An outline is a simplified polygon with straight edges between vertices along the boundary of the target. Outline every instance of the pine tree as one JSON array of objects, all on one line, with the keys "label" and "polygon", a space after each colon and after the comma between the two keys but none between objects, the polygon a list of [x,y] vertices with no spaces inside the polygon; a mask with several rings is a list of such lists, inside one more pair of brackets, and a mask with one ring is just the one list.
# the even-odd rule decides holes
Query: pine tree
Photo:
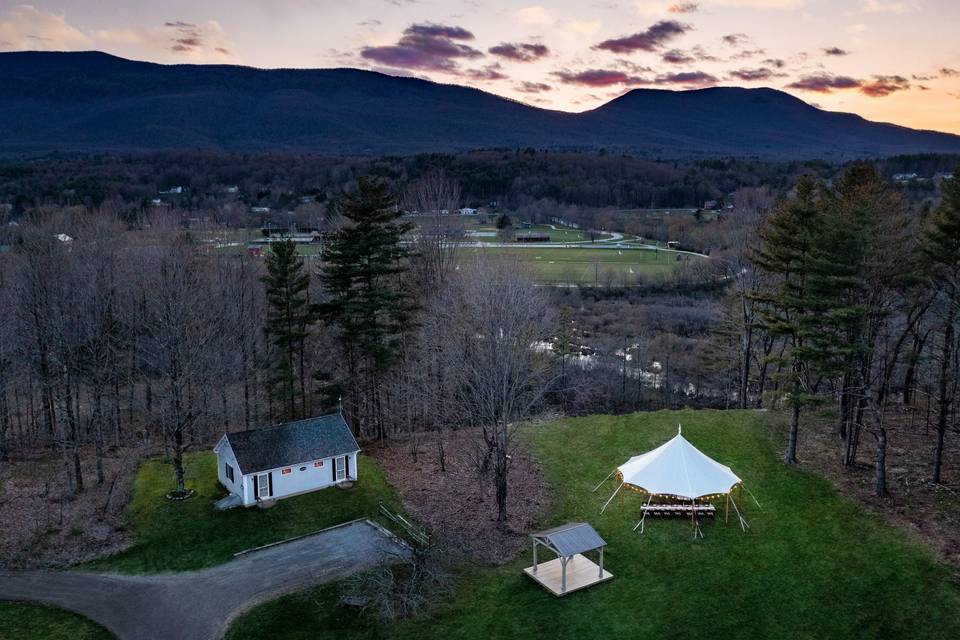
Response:
[{"label": "pine tree", "polygon": [[308,410],[308,399],[305,387],[304,365],[305,343],[313,320],[309,297],[309,274],[304,268],[303,259],[297,253],[296,246],[292,240],[271,244],[271,250],[266,259],[267,274],[261,279],[266,287],[267,310],[265,332],[274,349],[270,381],[272,394],[282,408],[282,418],[290,420],[305,416]]},{"label": "pine tree", "polygon": [[952,363],[956,330],[955,326],[960,304],[960,168],[951,179],[943,182],[943,202],[932,218],[922,249],[931,279],[940,293],[944,308],[942,314],[940,360],[939,364],[937,442],[934,454],[933,482],[941,483],[942,457],[949,416],[956,391],[956,380],[952,379]]},{"label": "pine tree", "polygon": [[801,410],[814,399],[805,386],[806,345],[810,336],[809,278],[813,265],[813,251],[818,239],[820,220],[817,198],[819,186],[811,176],[804,176],[797,185],[795,195],[779,204],[760,230],[761,246],[751,253],[751,258],[755,265],[772,276],[768,288],[752,292],[751,296],[763,305],[759,315],[763,326],[770,334],[784,338],[789,348],[784,350],[783,363],[788,370],[781,374],[790,389],[787,402],[791,409],[791,415],[788,440],[784,458],[790,464],[797,463],[797,443]]},{"label": "pine tree", "polygon": [[402,282],[410,252],[402,243],[402,238],[414,225],[402,222],[393,198],[383,183],[362,177],[355,192],[344,197],[333,207],[348,223],[332,235],[322,251],[323,266],[319,277],[328,299],[317,306],[320,319],[337,326],[345,357],[348,378],[344,385],[353,397],[350,406],[361,426],[373,423],[382,437],[383,418],[380,414],[379,379],[398,359],[402,333],[408,328],[415,305]]}]

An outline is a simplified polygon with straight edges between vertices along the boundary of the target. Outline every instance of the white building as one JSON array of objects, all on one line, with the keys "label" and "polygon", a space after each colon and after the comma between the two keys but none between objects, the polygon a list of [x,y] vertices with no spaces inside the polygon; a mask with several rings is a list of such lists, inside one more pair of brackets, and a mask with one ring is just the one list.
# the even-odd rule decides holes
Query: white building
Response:
[{"label": "white building", "polygon": [[357,458],[360,448],[341,414],[336,413],[269,427],[225,434],[214,448],[218,462],[218,479],[231,495],[217,503],[217,508],[224,509],[242,505],[249,506],[265,501],[295,496],[349,481],[355,481],[357,477]]}]

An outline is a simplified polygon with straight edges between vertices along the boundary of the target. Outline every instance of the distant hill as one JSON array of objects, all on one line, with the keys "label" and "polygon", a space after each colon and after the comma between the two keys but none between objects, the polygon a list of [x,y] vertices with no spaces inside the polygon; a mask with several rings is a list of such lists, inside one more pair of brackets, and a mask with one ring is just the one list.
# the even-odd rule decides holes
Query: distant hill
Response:
[{"label": "distant hill", "polygon": [[535,147],[573,150],[606,148],[611,151],[663,157],[715,156],[719,155],[835,159],[927,152],[960,153],[960,136],[871,122],[856,115],[824,111],[774,89],[715,88],[687,91],[636,89],[592,111],[575,114],[536,108],[475,89],[354,69],[267,70],[225,65],[164,65],[132,61],[102,53],[0,52],[0,152],[8,154],[59,152],[130,151],[188,148],[246,152],[289,151],[334,154],[401,154],[497,147]]}]

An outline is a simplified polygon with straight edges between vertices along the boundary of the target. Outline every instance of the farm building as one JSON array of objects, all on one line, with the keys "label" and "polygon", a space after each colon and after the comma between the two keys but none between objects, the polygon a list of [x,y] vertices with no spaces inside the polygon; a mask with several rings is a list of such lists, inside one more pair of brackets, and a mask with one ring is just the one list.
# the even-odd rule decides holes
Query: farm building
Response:
[{"label": "farm building", "polygon": [[341,414],[336,413],[263,428],[225,434],[213,450],[217,456],[219,481],[231,494],[217,505],[222,509],[241,505],[246,506],[293,496],[356,480],[357,476],[357,458],[360,448]]},{"label": "farm building", "polygon": [[540,232],[531,232],[519,234],[515,237],[517,242],[531,243],[546,242],[550,242],[550,236],[548,233]]}]

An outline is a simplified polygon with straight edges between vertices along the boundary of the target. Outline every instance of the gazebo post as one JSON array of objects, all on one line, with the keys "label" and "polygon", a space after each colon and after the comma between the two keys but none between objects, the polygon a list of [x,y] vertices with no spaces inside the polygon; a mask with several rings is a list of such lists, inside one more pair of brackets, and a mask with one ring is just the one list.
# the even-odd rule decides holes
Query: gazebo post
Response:
[{"label": "gazebo post", "polygon": [[561,593],[566,593],[566,569],[569,558],[565,556],[561,556],[562,573],[561,588]]},{"label": "gazebo post", "polygon": [[535,537],[531,536],[533,543],[533,567],[532,572],[536,575],[538,567],[537,554],[537,541]]},{"label": "gazebo post", "polygon": [[599,552],[599,577],[602,578],[603,576],[603,566],[604,552],[604,548],[605,547],[601,546]]}]

